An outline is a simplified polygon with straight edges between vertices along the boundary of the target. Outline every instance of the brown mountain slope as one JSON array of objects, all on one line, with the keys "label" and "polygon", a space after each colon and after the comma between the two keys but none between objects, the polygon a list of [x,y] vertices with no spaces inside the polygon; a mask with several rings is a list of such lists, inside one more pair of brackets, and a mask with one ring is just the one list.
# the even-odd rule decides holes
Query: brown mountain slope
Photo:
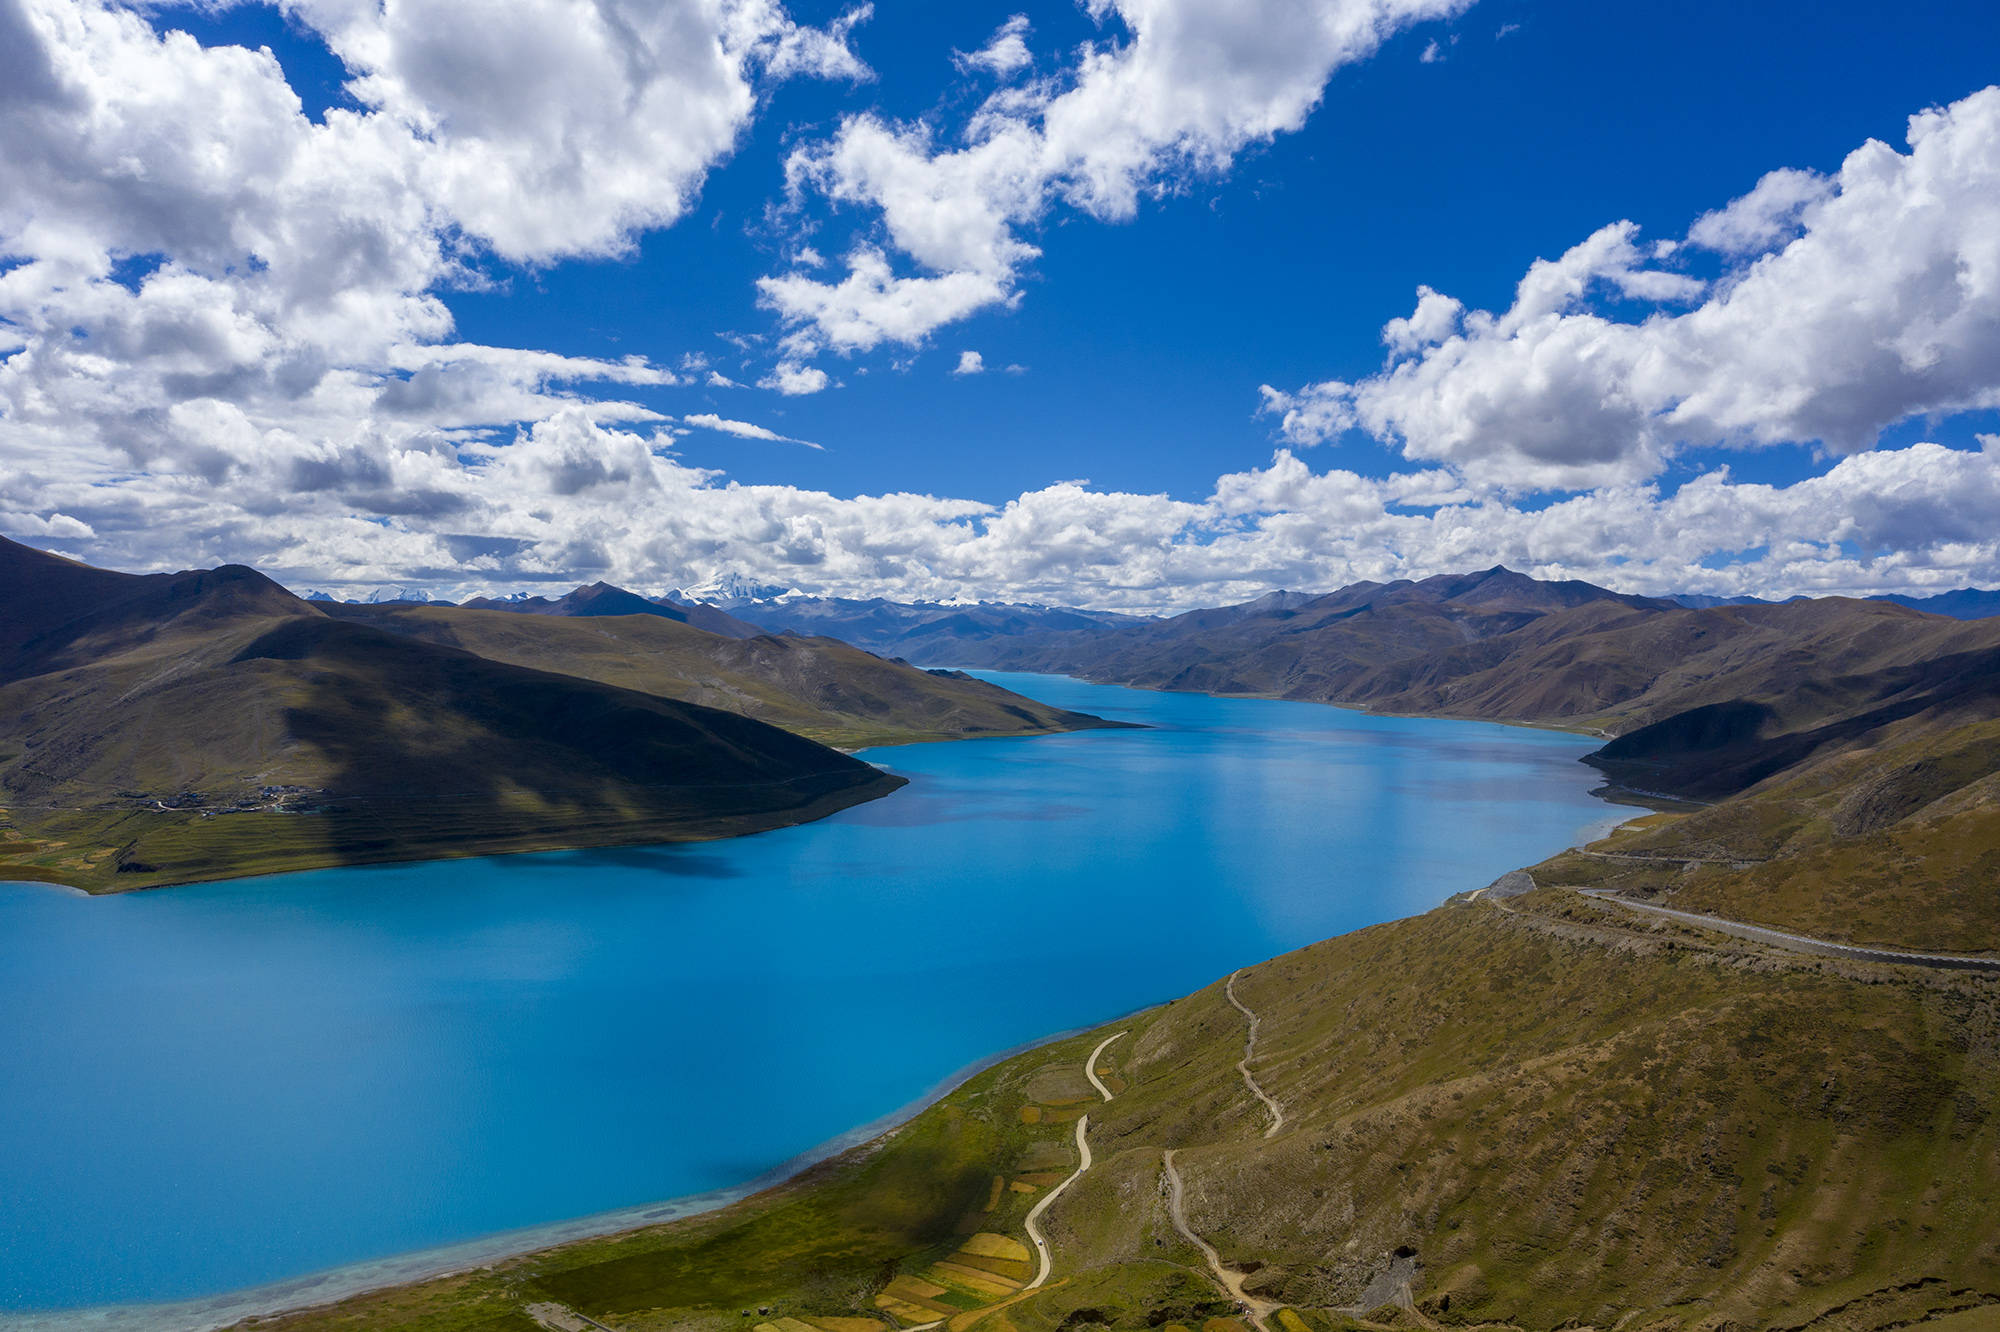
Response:
[{"label": "brown mountain slope", "polygon": [[98,890],[360,861],[722,836],[802,821],[893,790],[901,781],[820,745],[752,719],[565,675],[527,669],[323,614],[247,568],[152,576],[108,575],[18,547],[0,547],[0,620],[16,627],[0,664],[0,874],[61,880]]},{"label": "brown mountain slope", "polygon": [[1111,725],[1099,719],[1050,707],[959,673],[930,673],[832,640],[788,636],[722,637],[659,616],[635,614],[566,618],[435,607],[338,607],[331,613],[432,643],[463,648],[493,660],[571,675],[751,716],[826,743],[845,747],[986,736],[1038,734]]},{"label": "brown mountain slope", "polygon": [[1871,676],[1915,667],[1983,647],[2000,647],[2000,623],[1953,621],[1882,602],[1822,599],[1771,606],[1734,606],[1700,610],[1602,605],[1551,614],[1480,646],[1484,653],[1463,649],[1381,670],[1357,683],[1351,696],[1388,709],[1575,722],[1620,733],[1695,707],[1765,694],[1782,700],[1781,717],[1807,719],[1871,700],[1878,694]]},{"label": "brown mountain slope", "polygon": [[2000,621],[1958,622],[1884,602],[1833,599],[1696,609],[1572,583],[1544,583],[1498,569],[1413,583],[1363,584],[1315,599],[1286,594],[1136,627],[1048,636],[1013,644],[991,664],[1073,672],[1087,678],[1152,687],[1330,702],[1390,712],[1554,724],[1619,737],[1600,754],[1601,766],[1632,786],[1706,799],[1744,789],[1808,759],[1871,744],[1883,728],[1917,716],[1942,724],[1977,712],[2000,673]]},{"label": "brown mountain slope", "polygon": [[1361,583],[1319,597],[1279,592],[1241,606],[1195,611],[1163,621],[1029,636],[989,644],[987,652],[963,664],[1072,671],[1089,677],[1160,688],[1198,688],[1221,693],[1274,694],[1317,701],[1332,701],[1369,670],[1409,658],[1440,653],[1510,633],[1553,613],[1594,605],[1664,608],[1672,604],[1625,596],[1579,582],[1550,583],[1498,568],[1483,572],[1385,584]]}]

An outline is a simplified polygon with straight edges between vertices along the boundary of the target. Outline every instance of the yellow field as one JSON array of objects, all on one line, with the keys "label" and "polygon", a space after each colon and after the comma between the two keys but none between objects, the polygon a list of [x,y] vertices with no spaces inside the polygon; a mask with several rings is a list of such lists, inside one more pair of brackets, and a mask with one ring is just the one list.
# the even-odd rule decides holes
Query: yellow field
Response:
[{"label": "yellow field", "polygon": [[983,1257],[1016,1260],[1024,1263],[1030,1261],[1031,1253],[1026,1245],[1007,1236],[990,1233],[980,1233],[972,1236],[962,1247],[963,1252]]}]

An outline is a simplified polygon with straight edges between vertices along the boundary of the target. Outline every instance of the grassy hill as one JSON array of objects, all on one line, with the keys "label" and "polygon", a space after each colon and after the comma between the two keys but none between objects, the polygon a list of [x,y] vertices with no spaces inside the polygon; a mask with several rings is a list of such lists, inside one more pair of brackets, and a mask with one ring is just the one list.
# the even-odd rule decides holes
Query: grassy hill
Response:
[{"label": "grassy hill", "polygon": [[799,822],[893,790],[901,781],[817,743],[746,717],[566,675],[520,667],[326,615],[245,567],[142,577],[93,570],[9,543],[0,545],[0,698],[0,873],[108,890],[327,864],[722,836]]},{"label": "grassy hill", "polygon": [[1559,857],[1534,871],[1539,881],[1613,890],[1647,903],[1712,914],[1846,942],[1930,950],[1981,952],[2000,948],[2000,719],[1941,724],[1918,715],[1872,734],[1868,743],[1809,760],[1719,805],[1643,819],[1594,847]]},{"label": "grassy hill", "polygon": [[828,744],[846,747],[987,736],[1036,734],[1111,725],[1094,717],[1049,707],[960,673],[931,672],[881,658],[836,640],[790,636],[721,636],[663,616],[637,613],[564,617],[508,614],[491,610],[390,606],[339,606],[331,613],[427,642],[465,649],[492,660],[560,673],[747,715]]},{"label": "grassy hill", "polygon": [[[773,1191],[709,1216],[580,1243],[258,1324],[298,1332],[337,1328],[528,1331],[528,1307],[575,1309],[623,1332],[670,1328],[853,1332],[941,1320],[954,1332],[1067,1332],[1088,1327],[1247,1332],[1248,1321],[1171,1219],[1163,1153],[1175,1150],[1190,1225],[1244,1281],[1273,1332],[1393,1327],[1889,1329],[1964,1310],[2000,1313],[2000,986],[1985,978],[1801,958],[1625,916],[1612,907],[1551,887],[1505,901],[1473,900],[1315,945],[1239,974],[1234,994],[1260,1018],[1251,1068],[1286,1116],[1277,1131],[1239,1072],[1248,1025],[1219,985],[1108,1027],[1018,1056],[972,1081],[905,1127]],[[1024,1292],[1027,1262],[974,1261],[982,1234],[1022,1240],[1027,1210],[1075,1167],[1074,1120],[1085,1111],[1095,1162],[1046,1212],[1054,1279]],[[1104,1103],[1082,1077],[1087,1051],[1122,1029],[1097,1065],[1115,1099]]]}]

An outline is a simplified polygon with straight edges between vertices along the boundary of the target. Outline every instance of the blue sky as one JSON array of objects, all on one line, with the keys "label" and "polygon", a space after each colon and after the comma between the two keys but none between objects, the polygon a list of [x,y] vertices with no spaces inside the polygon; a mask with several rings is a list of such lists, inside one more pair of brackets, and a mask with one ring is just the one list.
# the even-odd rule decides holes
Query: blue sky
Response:
[{"label": "blue sky", "polygon": [[[1198,160],[1155,142],[1128,216],[1065,196],[1062,182],[996,233],[1040,252],[1012,262],[960,264],[1010,298],[858,348],[760,295],[759,280],[794,271],[831,286],[856,245],[874,245],[899,278],[958,271],[905,244],[896,223],[922,211],[840,168],[788,190],[786,171],[872,115],[911,164],[935,166],[997,87],[1052,80],[1009,124],[1034,130],[1049,100],[1085,83],[1079,48],[1129,57],[1214,0],[943,6],[888,1],[859,16],[846,5],[761,6],[778,35],[740,65],[747,110],[690,155],[697,166],[612,197],[563,176],[657,159],[658,145],[527,167],[489,197],[423,196],[434,263],[356,281],[382,300],[380,351],[352,362],[350,390],[295,416],[186,363],[204,353],[184,325],[157,402],[54,405],[27,370],[49,340],[108,316],[60,274],[0,302],[19,343],[0,375],[0,532],[132,567],[242,558],[302,582],[493,589],[611,576],[653,590],[737,570],[819,591],[995,596],[1157,606],[1226,599],[1258,589],[1505,562],[1653,590],[1851,591],[2000,579],[2000,555],[1976,531],[1990,504],[2000,376],[1983,289],[1934,314],[1957,330],[1943,357],[1921,350],[1865,393],[1789,365],[1729,387],[1727,406],[1659,427],[1702,393],[1693,370],[1662,386],[1591,383],[1617,411],[1545,396],[1502,411],[1477,375],[1522,376],[1413,349],[1410,384],[1383,384],[1385,323],[1410,314],[1421,284],[1479,311],[1506,312],[1529,268],[1628,219],[1640,261],[1604,260],[1562,317],[1639,327],[1722,298],[1758,260],[1814,238],[1813,212],[1794,209],[1758,250],[1650,252],[1787,167],[1827,180],[1806,210],[1861,198],[1837,172],[1870,139],[1906,155],[1912,114],[1950,107],[1958,235],[1937,242],[1961,269],[1985,254],[1970,215],[1995,194],[1983,118],[1957,110],[2000,70],[2000,15],[1989,5],[1634,5],[1380,0],[1381,40],[1339,46],[1324,70],[1278,69],[1316,94],[1309,110],[1267,133],[1253,94],[1270,53],[1188,43],[1162,97],[1239,97]],[[67,56],[112,67],[122,48],[179,28],[207,49],[269,47],[304,114],[287,132],[303,143],[337,106],[357,120],[417,127],[427,151],[477,122],[481,146],[583,86],[521,43],[401,29],[367,5],[180,9],[8,0],[57,52],[63,22],[94,13],[123,30]],[[180,242],[237,206],[224,180],[182,198],[114,197],[89,151],[37,157],[15,137],[0,244],[19,271],[53,269],[69,246],[226,286],[267,256]],[[471,345],[651,366],[677,383],[522,379],[471,416],[397,417],[430,434],[395,441],[362,394],[414,374],[421,347]],[[607,463],[584,485],[557,468],[550,505],[498,478],[537,451],[613,459],[638,448],[675,469],[622,495]],[[953,66],[1017,14],[1034,64],[1010,79]],[[290,297],[243,299],[291,356],[338,361],[364,332],[322,346],[288,326]],[[1731,516],[1691,545],[1671,504],[1684,483],[1705,477]],[[1802,326],[1793,340],[1869,338],[1907,350],[1909,286],[1881,295],[1906,325]],[[1580,364],[1722,356],[1688,343],[1572,352]],[[826,507],[892,491],[934,498],[923,514]],[[213,131],[255,171],[258,110]],[[757,387],[783,364],[828,377],[816,393]],[[274,235],[324,199],[260,198]],[[1628,276],[1634,261],[1703,289],[1666,297]],[[441,61],[469,69],[494,106],[436,82]],[[1826,224],[1827,248],[1869,273],[1835,225],[1870,233],[1859,215]],[[786,32],[832,34],[784,74]],[[291,261],[317,285],[336,264],[324,245]],[[731,483],[785,492],[754,504],[717,496]],[[688,2],[692,25],[754,6]],[[677,91],[640,114],[671,135]],[[1463,398],[1477,419],[1440,421],[1432,407]],[[1220,477],[1262,497],[1218,506]],[[37,374],[80,380],[51,350]],[[642,220],[591,226],[622,203]],[[1522,353],[1545,371],[1559,341]],[[985,372],[952,373],[970,350]],[[827,262],[793,270],[805,246]]]}]

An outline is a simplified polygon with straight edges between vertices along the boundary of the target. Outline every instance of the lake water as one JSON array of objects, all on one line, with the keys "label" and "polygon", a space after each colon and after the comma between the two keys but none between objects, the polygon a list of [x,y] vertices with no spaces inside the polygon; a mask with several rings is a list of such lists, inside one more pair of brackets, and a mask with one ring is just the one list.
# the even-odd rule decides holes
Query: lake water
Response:
[{"label": "lake water", "polygon": [[539,1223],[738,1185],[839,1134],[897,1110],[980,1057],[1183,994],[1243,965],[1339,932],[1424,910],[1614,822],[1575,736],[1486,725],[1373,717],[1322,706],[1132,691],[1046,676],[987,675],[1034,697],[1156,729],[892,748],[866,756],[912,780],[902,792],[814,824],[729,842],[320,871],[93,899],[32,885],[0,885],[0,1309],[28,1310],[197,1296]]}]

